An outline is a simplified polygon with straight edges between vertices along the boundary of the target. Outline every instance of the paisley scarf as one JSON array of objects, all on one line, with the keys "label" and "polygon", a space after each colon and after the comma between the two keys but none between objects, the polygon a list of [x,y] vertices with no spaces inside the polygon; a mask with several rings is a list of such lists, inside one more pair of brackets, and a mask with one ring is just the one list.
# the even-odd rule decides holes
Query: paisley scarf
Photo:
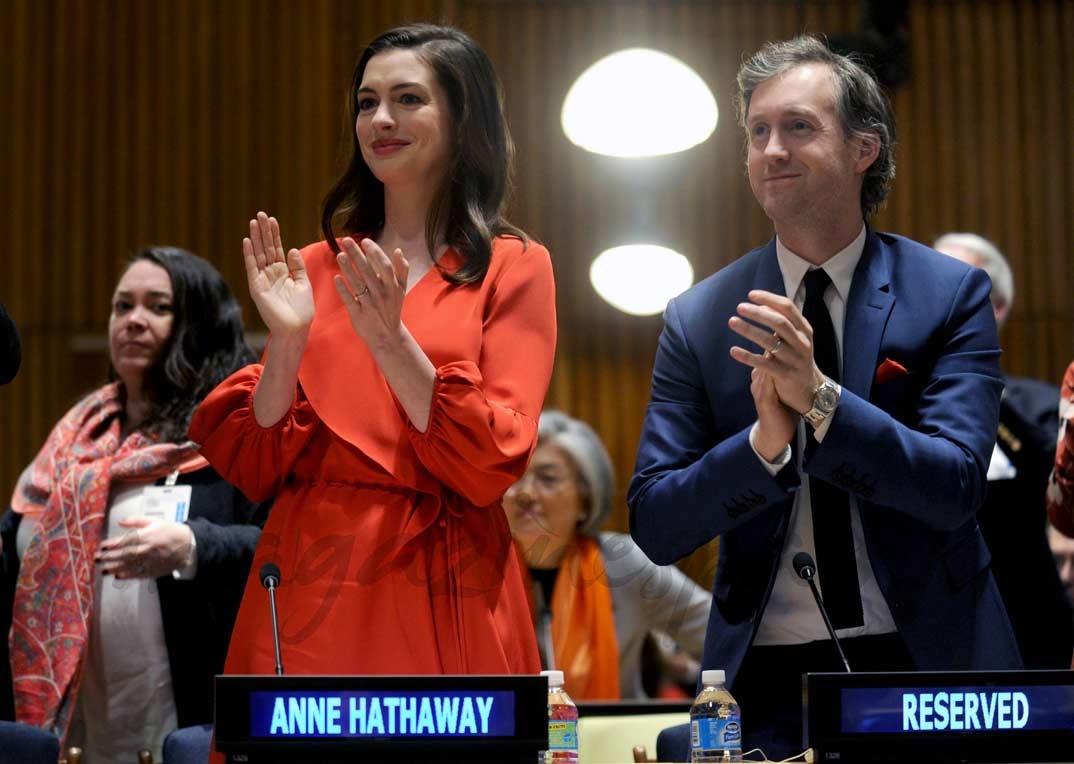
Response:
[{"label": "paisley scarf", "polygon": [[205,466],[193,443],[159,443],[139,431],[122,436],[123,403],[121,385],[115,382],[90,394],[69,411],[54,428],[39,454],[20,477],[11,504],[14,512],[37,519],[37,528],[20,564],[9,640],[17,720],[53,731],[64,743],[78,694],[94,603],[96,567],[93,560],[104,530],[112,481],[151,481],[178,469],[185,472]]}]

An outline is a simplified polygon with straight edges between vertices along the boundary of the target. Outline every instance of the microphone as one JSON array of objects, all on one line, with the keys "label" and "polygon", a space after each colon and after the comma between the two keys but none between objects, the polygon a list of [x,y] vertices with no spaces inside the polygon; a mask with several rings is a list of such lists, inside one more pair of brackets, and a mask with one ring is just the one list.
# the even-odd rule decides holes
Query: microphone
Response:
[{"label": "microphone", "polygon": [[269,592],[271,616],[271,621],[275,652],[275,672],[278,676],[283,674],[280,646],[275,591],[280,584],[281,574],[280,568],[276,564],[269,562],[263,565],[260,570],[260,577],[261,583]]},{"label": "microphone", "polygon": [[851,673],[851,669],[824,605],[819,591],[814,580],[817,571],[815,562],[810,554],[806,552],[800,552],[794,556],[792,563],[795,573],[809,584],[814,598],[829,634],[836,648],[847,673]]}]

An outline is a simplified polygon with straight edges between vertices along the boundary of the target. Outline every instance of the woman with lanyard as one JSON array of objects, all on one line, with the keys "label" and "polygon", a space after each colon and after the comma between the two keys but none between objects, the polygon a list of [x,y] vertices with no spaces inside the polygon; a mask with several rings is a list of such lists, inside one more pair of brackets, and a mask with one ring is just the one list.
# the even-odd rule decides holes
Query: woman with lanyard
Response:
[{"label": "woman with lanyard", "polygon": [[196,255],[177,248],[153,247],[139,253],[123,274],[113,295],[109,331],[112,382],[83,398],[57,423],[39,454],[21,476],[3,523],[4,588],[8,601],[0,618],[10,618],[10,658],[16,720],[53,731],[65,744],[84,748],[83,763],[134,761],[139,750],[149,749],[159,761],[164,736],[176,727],[211,722],[212,676],[220,672],[244,583],[268,506],[251,503],[207,465],[185,433],[196,405],[215,384],[253,358],[243,339],[240,309],[217,270]]}]

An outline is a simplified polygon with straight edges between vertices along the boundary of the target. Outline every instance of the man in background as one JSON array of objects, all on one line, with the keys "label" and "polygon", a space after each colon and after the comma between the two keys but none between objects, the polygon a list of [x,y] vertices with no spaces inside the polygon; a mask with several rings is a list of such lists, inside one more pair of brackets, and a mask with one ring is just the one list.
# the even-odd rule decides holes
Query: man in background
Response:
[{"label": "man in background", "polygon": [[[1059,388],[1038,380],[1005,376],[996,441],[988,468],[988,486],[985,501],[978,513],[978,521],[992,556],[992,569],[1017,639],[1026,669],[1068,669],[1074,649],[1074,611],[1059,578],[1048,541],[1045,491],[1055,455],[1059,399]],[[1001,329],[1012,310],[1014,295],[1013,275],[1006,258],[992,242],[974,233],[947,233],[934,242],[934,248],[987,273],[992,283],[990,297],[997,324]]]}]

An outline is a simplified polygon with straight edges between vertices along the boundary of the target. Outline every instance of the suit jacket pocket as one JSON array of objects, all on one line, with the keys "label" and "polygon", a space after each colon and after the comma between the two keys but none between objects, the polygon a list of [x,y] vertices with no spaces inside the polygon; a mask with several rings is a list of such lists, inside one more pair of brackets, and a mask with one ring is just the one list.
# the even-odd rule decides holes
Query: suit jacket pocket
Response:
[{"label": "suit jacket pocket", "polygon": [[945,567],[950,584],[954,590],[960,589],[982,572],[989,567],[991,558],[990,553],[984,541],[979,528],[975,524],[971,532],[953,544],[946,552],[944,556]]},{"label": "suit jacket pocket", "polygon": [[870,402],[887,412],[904,424],[913,427],[919,418],[917,407],[920,402],[921,395],[922,375],[916,372],[913,371],[873,385],[869,398]]}]

